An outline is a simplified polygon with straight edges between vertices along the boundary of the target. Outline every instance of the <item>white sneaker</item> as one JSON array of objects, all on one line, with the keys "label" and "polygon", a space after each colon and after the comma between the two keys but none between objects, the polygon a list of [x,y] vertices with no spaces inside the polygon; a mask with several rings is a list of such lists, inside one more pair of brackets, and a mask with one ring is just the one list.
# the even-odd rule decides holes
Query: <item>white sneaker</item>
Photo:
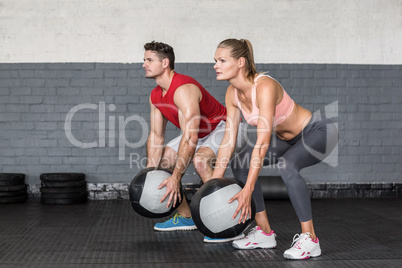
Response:
[{"label": "white sneaker", "polygon": [[273,230],[268,234],[262,231],[262,230],[258,225],[251,230],[245,238],[232,242],[232,246],[238,249],[246,249],[267,248],[275,248],[277,244],[275,239],[276,235]]},{"label": "white sneaker", "polygon": [[286,250],[284,253],[284,257],[287,259],[307,259],[311,257],[317,257],[321,255],[321,251],[319,241],[317,237],[314,242],[310,236],[312,235],[309,233],[302,233],[301,235],[297,234],[294,236],[292,244],[290,249]]}]

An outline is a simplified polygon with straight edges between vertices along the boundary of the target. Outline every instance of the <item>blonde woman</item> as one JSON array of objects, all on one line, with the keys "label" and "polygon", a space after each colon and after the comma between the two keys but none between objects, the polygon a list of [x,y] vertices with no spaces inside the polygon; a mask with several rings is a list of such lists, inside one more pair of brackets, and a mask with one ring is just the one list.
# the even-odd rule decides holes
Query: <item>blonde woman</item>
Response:
[{"label": "blonde woman", "polygon": [[[231,84],[227,89],[225,100],[227,111],[226,131],[219,149],[214,171],[212,178],[221,178],[227,167],[227,161],[233,153],[236,140],[236,134],[242,117],[246,120],[248,124],[257,128],[257,139],[255,145],[247,145],[231,162],[231,167],[236,179],[242,181],[246,186],[228,202],[238,201],[238,207],[234,216],[241,212],[240,221],[245,221],[251,214],[251,197],[256,205],[256,226],[245,238],[233,242],[233,246],[238,249],[271,248],[276,247],[275,233],[270,226],[265,207],[262,191],[257,179],[263,165],[277,164],[279,172],[287,187],[290,199],[301,224],[301,233],[294,236],[291,248],[284,252],[284,257],[288,259],[304,259],[321,256],[321,251],[319,241],[315,233],[313,224],[309,192],[305,182],[299,173],[301,169],[321,162],[335,147],[337,143],[337,127],[328,119],[322,120],[303,107],[295,103],[282,87],[280,83],[273,78],[263,73],[257,73],[253,57],[252,44],[248,40],[226,39],[219,44],[215,54],[215,67],[217,80],[228,80]],[[312,151],[321,153],[312,155]]]}]

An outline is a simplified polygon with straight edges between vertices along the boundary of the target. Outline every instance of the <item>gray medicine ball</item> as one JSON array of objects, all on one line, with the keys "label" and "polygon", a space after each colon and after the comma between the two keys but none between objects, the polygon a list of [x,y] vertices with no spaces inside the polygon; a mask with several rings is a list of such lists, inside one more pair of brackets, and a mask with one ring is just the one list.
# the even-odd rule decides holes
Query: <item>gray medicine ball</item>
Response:
[{"label": "gray medicine ball", "polygon": [[[133,179],[129,187],[129,195],[132,208],[142,216],[150,218],[161,218],[169,215],[181,204],[177,201],[175,207],[171,204],[168,208],[167,206],[169,195],[161,204],[160,200],[166,192],[166,186],[159,190],[158,187],[166,178],[170,177],[172,173],[170,170],[161,168],[147,168],[140,171]],[[182,189],[180,189],[181,194],[182,196]]]},{"label": "gray medicine ball", "polygon": [[191,205],[190,207],[193,219],[200,232],[211,238],[227,238],[234,237],[242,233],[254,219],[255,215],[255,205],[252,198],[252,213],[251,218],[247,219],[244,223],[238,223],[240,217],[240,213],[238,213],[236,218],[232,220],[233,215],[236,210],[239,202],[236,200],[229,204],[228,201],[236,194],[241,191],[243,186],[240,182],[233,179],[223,178],[210,180],[203,185],[192,198]]}]

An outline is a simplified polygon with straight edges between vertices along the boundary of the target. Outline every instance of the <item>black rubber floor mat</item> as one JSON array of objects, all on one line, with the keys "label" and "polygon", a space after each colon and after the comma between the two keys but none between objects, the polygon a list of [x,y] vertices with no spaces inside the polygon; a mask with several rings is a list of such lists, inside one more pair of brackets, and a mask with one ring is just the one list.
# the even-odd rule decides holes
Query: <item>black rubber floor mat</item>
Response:
[{"label": "black rubber floor mat", "polygon": [[86,185],[86,181],[42,181],[41,183],[42,187],[61,187],[59,188],[66,187],[77,187],[84,186]]},{"label": "black rubber floor mat", "polygon": [[41,203],[43,204],[56,205],[63,205],[80,204],[85,203],[87,202],[87,198],[86,196],[75,198],[55,198],[43,197],[42,195],[41,199]]},{"label": "black rubber floor mat", "polygon": [[88,189],[87,188],[86,186],[80,186],[76,187],[41,187],[40,190],[41,193],[50,193],[48,194],[55,193],[73,193],[84,192]]},{"label": "black rubber floor mat", "polygon": [[0,191],[0,197],[11,197],[26,196],[26,192],[25,190],[22,190],[18,191],[4,191],[6,192]]},{"label": "black rubber floor mat", "polygon": [[344,199],[336,200],[330,199],[312,200],[313,213],[316,232],[320,240],[322,251],[321,257],[303,261],[291,261],[283,259],[283,252],[290,247],[294,234],[300,232],[300,225],[289,200],[266,201],[266,206],[271,226],[277,235],[278,246],[274,249],[236,250],[228,243],[212,245],[203,242],[203,235],[197,231],[167,232],[157,232],[153,230],[154,224],[168,219],[150,219],[142,217],[132,210],[129,200],[90,201],[81,205],[45,206],[40,204],[39,199],[30,199],[25,204],[0,204],[0,267],[176,267],[345,267],[399,267],[402,262],[402,234],[400,230],[402,223],[402,199]]},{"label": "black rubber floor mat", "polygon": [[43,193],[41,194],[41,198],[48,199],[74,199],[87,198],[88,194],[86,191],[85,192],[69,193]]},{"label": "black rubber floor mat", "polygon": [[5,186],[0,186],[0,191],[4,192],[15,191],[25,190],[26,189],[26,185],[24,184],[20,184],[22,185]]},{"label": "black rubber floor mat", "polygon": [[23,178],[14,178],[16,179],[8,180],[0,180],[0,186],[8,186],[23,185],[25,181],[25,179]]},{"label": "black rubber floor mat", "polygon": [[43,181],[54,181],[59,182],[64,181],[62,182],[69,181],[81,181],[85,180],[85,174],[81,173],[45,173],[40,175],[40,180]]},{"label": "black rubber floor mat", "polygon": [[0,204],[7,204],[18,203],[22,203],[26,201],[27,197],[25,194],[24,195],[7,197],[0,197]]},{"label": "black rubber floor mat", "polygon": [[15,180],[22,179],[24,180],[25,178],[25,174],[19,173],[0,173],[0,181]]}]

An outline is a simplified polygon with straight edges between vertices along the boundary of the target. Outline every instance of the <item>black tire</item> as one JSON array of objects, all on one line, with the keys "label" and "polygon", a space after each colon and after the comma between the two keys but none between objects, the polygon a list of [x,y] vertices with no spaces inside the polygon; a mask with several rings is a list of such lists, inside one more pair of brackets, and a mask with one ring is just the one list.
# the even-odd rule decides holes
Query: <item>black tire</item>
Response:
[{"label": "black tire", "polygon": [[20,184],[22,185],[5,186],[0,186],[0,192],[11,192],[15,191],[26,190],[26,185],[24,184]]},{"label": "black tire", "polygon": [[42,204],[57,205],[62,205],[77,204],[86,203],[88,199],[85,196],[85,198],[67,199],[55,199],[45,198],[41,198],[41,202]]},{"label": "black tire", "polygon": [[15,197],[0,197],[0,204],[5,204],[18,203],[22,203],[26,202],[27,196],[25,195],[21,196]]},{"label": "black tire", "polygon": [[74,199],[87,198],[88,194],[87,192],[78,192],[76,193],[43,193],[41,194],[41,198],[48,199]]},{"label": "black tire", "polygon": [[13,197],[26,196],[26,191],[24,190],[20,190],[22,191],[14,191],[4,192],[0,191],[0,197]]},{"label": "black tire", "polygon": [[75,187],[86,186],[86,181],[42,181],[41,185],[43,186],[41,187]]},{"label": "black tire", "polygon": [[25,174],[19,173],[0,173],[0,181],[7,181],[17,179],[21,179],[25,180]]},{"label": "black tire", "polygon": [[85,192],[87,191],[87,187],[85,186],[81,186],[77,187],[44,187],[40,188],[41,193],[56,194],[70,193]]},{"label": "black tire", "polygon": [[25,179],[20,177],[16,178],[12,179],[14,180],[0,180],[0,186],[10,186],[21,185],[25,183]]},{"label": "black tire", "polygon": [[76,181],[84,181],[85,179],[85,174],[81,173],[45,173],[40,175],[40,180],[44,182],[57,182]]}]

